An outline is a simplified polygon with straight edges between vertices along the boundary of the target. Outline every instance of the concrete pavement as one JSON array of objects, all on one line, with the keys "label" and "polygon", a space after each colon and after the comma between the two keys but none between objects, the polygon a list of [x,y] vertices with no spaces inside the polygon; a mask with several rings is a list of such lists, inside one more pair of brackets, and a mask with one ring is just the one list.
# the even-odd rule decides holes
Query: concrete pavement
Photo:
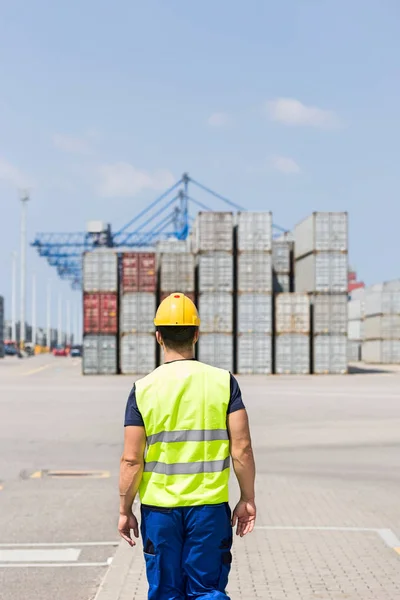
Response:
[{"label": "concrete pavement", "polygon": [[[232,600],[252,599],[325,600],[398,600],[400,596],[400,513],[398,509],[400,484],[400,373],[396,370],[392,373],[376,373],[334,377],[243,377],[239,379],[250,415],[258,470],[257,490],[259,515],[256,532],[243,540],[235,540],[233,566],[229,589]],[[39,357],[19,362],[0,361],[0,493],[0,587],[2,600],[90,600],[97,594],[97,600],[145,600],[147,588],[140,545],[134,549],[119,543],[116,535],[118,462],[121,450],[123,411],[131,383],[127,377],[80,377],[79,361]],[[25,550],[27,543],[36,554],[42,543],[52,550],[73,549],[74,553],[53,553],[38,567],[28,566],[13,555],[14,566],[9,567],[10,554],[3,554],[6,544],[16,544],[10,549]],[[80,471],[89,470],[107,471],[102,479],[79,476],[52,478],[45,471],[58,470]],[[62,563],[63,557],[79,556],[74,562]],[[237,498],[236,484],[232,481],[232,502]],[[110,569],[106,564],[114,557]]]}]

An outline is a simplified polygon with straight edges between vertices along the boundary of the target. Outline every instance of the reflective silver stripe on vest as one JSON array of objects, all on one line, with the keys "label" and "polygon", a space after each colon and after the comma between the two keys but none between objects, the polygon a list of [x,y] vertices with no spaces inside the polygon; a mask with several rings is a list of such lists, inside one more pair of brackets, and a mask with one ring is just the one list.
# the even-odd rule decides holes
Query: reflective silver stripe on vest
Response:
[{"label": "reflective silver stripe on vest", "polygon": [[148,436],[147,441],[148,445],[152,445],[159,442],[199,442],[229,440],[227,429],[215,429],[213,430],[193,430],[171,431],[166,431]]},{"label": "reflective silver stripe on vest", "polygon": [[188,475],[204,473],[212,473],[221,472],[230,467],[230,457],[225,458],[227,459],[212,461],[204,461],[189,463],[180,463],[168,464],[160,462],[151,462],[145,463],[144,470],[146,472],[151,472],[166,475]]}]

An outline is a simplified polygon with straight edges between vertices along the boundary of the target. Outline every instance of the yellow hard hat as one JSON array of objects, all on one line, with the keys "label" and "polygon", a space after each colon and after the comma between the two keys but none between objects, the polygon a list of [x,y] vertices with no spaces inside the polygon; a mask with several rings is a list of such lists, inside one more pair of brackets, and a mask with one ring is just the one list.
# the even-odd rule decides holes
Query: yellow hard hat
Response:
[{"label": "yellow hard hat", "polygon": [[181,293],[177,292],[170,295],[162,301],[158,308],[154,321],[155,326],[200,326],[200,320],[197,309],[195,305],[190,298]]}]

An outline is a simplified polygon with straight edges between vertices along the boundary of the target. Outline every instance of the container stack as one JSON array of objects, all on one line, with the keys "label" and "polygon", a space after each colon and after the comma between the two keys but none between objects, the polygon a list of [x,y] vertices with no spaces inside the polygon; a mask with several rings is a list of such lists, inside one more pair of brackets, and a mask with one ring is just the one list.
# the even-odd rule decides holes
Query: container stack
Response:
[{"label": "container stack", "polygon": [[234,270],[233,253],[233,214],[229,212],[200,212],[195,221],[192,238],[193,249],[196,255],[196,261],[198,288],[198,304],[201,322],[201,335],[198,346],[198,356],[200,361],[222,368],[230,370],[234,369],[233,303],[234,281],[233,274]]},{"label": "container stack", "polygon": [[359,362],[361,359],[361,354],[364,337],[365,300],[365,289],[357,289],[352,292],[348,305],[348,362]]},{"label": "container stack", "polygon": [[249,373],[268,374],[272,372],[272,232],[272,215],[268,212],[240,212],[238,216],[238,222],[236,230],[237,264],[237,309],[236,313],[237,331],[237,372],[242,374]]},{"label": "container stack", "polygon": [[160,293],[160,301],[164,300],[166,297],[175,292],[179,292],[183,293],[195,302],[195,268],[194,255],[186,252],[163,252],[159,258],[159,271]]},{"label": "container stack", "polygon": [[154,332],[154,317],[156,309],[157,278],[156,261],[156,254],[152,252],[131,252],[122,254],[121,265],[120,321],[120,369],[123,374],[146,374],[154,370],[156,363],[156,342]]},{"label": "container stack", "polygon": [[400,364],[400,281],[395,281],[382,284],[378,290],[378,286],[366,290],[365,299],[365,339],[362,349],[362,358],[365,363],[388,364]]},{"label": "container stack", "polygon": [[312,359],[312,371],[317,374],[328,373],[347,373],[347,331],[348,327],[347,304],[348,270],[348,224],[347,213],[326,213],[316,212],[295,227],[295,292],[305,292],[311,295],[312,315],[311,325],[312,339],[311,355]]},{"label": "container stack", "polygon": [[118,309],[118,256],[114,251],[106,250],[99,250],[92,252],[85,253],[83,259],[83,319],[84,329],[83,352],[83,374],[116,374],[118,370],[117,357]]},{"label": "container stack", "polygon": [[273,291],[276,293],[288,293],[292,291],[292,287],[293,275],[292,270],[293,242],[285,240],[274,240],[272,243],[273,278]]},{"label": "container stack", "polygon": [[277,295],[275,299],[275,372],[278,374],[306,374],[310,373],[310,299],[308,294],[300,293],[283,293]]}]

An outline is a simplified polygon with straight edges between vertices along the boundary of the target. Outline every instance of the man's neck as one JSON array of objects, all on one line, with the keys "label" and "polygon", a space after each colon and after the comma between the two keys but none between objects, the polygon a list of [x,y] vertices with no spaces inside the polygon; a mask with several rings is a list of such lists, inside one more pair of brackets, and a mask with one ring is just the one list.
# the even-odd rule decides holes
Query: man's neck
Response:
[{"label": "man's neck", "polygon": [[165,363],[182,360],[191,360],[195,358],[193,349],[192,349],[185,351],[175,351],[164,347],[164,363]]}]

